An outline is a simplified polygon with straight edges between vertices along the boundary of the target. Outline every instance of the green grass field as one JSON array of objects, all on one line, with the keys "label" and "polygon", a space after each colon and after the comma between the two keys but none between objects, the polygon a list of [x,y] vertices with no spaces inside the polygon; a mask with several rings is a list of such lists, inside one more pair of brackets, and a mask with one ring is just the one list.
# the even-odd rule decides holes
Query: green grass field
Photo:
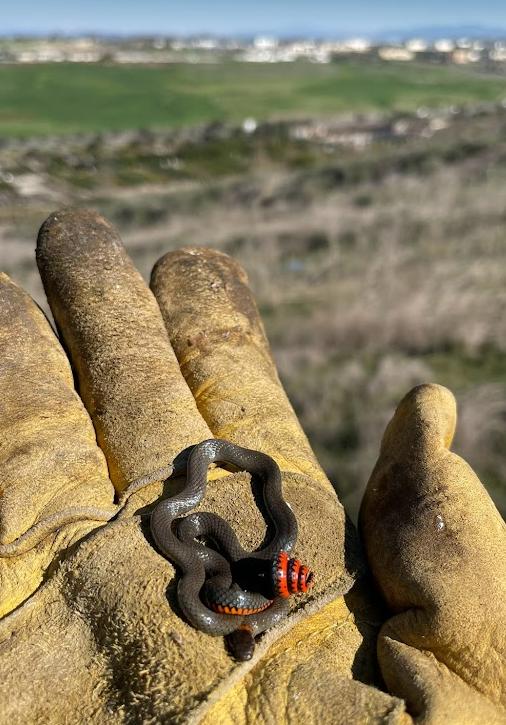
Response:
[{"label": "green grass field", "polygon": [[323,116],[345,111],[388,110],[412,110],[421,104],[430,106],[501,100],[506,97],[506,80],[458,67],[430,67],[413,64],[388,64],[344,63],[317,65],[301,62],[293,64],[245,64],[233,63],[209,65],[184,64],[159,67],[92,66],[75,64],[0,67],[0,136],[24,136],[142,128],[159,128],[216,121],[239,121],[247,117],[262,119],[299,116]]}]

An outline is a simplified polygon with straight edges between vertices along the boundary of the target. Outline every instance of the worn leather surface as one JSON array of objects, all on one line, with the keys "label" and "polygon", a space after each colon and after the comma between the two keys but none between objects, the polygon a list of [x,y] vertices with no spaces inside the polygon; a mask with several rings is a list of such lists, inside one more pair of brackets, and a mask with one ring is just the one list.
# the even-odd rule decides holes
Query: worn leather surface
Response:
[{"label": "worn leather surface", "polygon": [[424,722],[506,722],[506,524],[468,463],[449,450],[455,430],[457,417],[455,399],[449,390],[439,385],[424,385],[413,389],[401,402],[384,435],[379,458],[368,485],[361,511],[361,524],[372,570],[390,609],[395,615],[383,625],[379,638],[378,651],[383,675],[392,693],[402,691],[412,711]]},{"label": "worn leather surface", "polygon": [[[8,722],[229,722],[388,723],[464,721],[468,714],[487,722],[502,721],[504,698],[503,602],[498,601],[504,579],[504,525],[471,470],[446,451],[455,417],[449,391],[429,386],[403,403],[390,425],[364,502],[361,523],[375,583],[370,580],[358,538],[312,452],[280,384],[244,271],[229,257],[209,250],[188,249],[166,255],[154,268],[150,292],[134,268],[113,228],[94,212],[67,210],[51,215],[40,232],[37,257],[48,300],[70,358],[83,405],[73,388],[70,367],[47,321],[28,297],[5,277],[0,278],[0,371],[0,409],[1,447],[0,546],[60,510],[64,523],[21,556],[0,558],[0,710]],[[193,444],[215,435],[271,454],[283,469],[283,491],[298,517],[300,533],[295,553],[316,571],[316,588],[304,599],[295,600],[285,624],[260,639],[253,661],[239,665],[230,658],[222,641],[193,630],[180,615],[175,595],[177,572],[155,549],[149,533],[149,512],[154,502],[184,486],[184,452]],[[267,533],[246,473],[212,470],[203,509],[217,512],[231,522],[245,547],[257,547]],[[478,577],[494,595],[494,615],[484,624],[487,602],[479,594]],[[97,516],[75,521],[75,504],[97,508]],[[448,462],[441,469],[439,449],[419,441],[443,440]],[[446,537],[434,538],[434,515],[443,515]],[[443,508],[433,506],[434,491],[444,491]],[[97,521],[100,511],[111,521]],[[375,653],[379,629],[379,664]]]}]

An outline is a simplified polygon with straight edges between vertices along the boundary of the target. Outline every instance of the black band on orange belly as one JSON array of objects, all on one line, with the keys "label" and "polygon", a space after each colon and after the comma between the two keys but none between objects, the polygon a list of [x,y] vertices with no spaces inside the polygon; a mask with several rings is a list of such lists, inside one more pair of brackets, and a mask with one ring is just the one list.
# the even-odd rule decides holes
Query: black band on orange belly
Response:
[{"label": "black band on orange belly", "polygon": [[301,568],[301,564],[299,560],[291,558],[288,563],[287,576],[287,583],[290,594],[298,593],[299,589],[299,573]]},{"label": "black band on orange belly", "polygon": [[219,576],[207,581],[204,590],[204,600],[208,607],[214,611],[219,613],[237,615],[246,615],[255,614],[263,611],[271,605],[273,600],[257,592],[245,590],[234,584],[228,587],[225,582],[219,580]]},{"label": "black band on orange belly", "polygon": [[289,598],[290,594],[287,578],[288,556],[287,552],[283,551],[280,551],[273,564],[273,582],[276,595],[285,598]]}]

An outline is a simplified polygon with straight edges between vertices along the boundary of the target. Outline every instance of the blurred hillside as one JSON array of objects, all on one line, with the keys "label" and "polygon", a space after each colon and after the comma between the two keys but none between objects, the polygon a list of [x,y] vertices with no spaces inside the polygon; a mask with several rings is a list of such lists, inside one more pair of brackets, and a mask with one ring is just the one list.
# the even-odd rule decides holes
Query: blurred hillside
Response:
[{"label": "blurred hillside", "polygon": [[194,63],[174,63],[162,65],[130,65],[63,63],[0,65],[0,138],[129,130],[142,128],[154,130],[217,122],[238,123],[249,117],[265,120],[284,120],[294,118],[325,118],[342,112],[413,111],[423,106],[433,107],[459,104],[501,102],[506,99],[505,62],[490,66],[459,65],[371,60],[344,57],[338,61],[326,64],[299,61],[287,63],[237,63],[232,62]]},{"label": "blurred hillside", "polygon": [[475,102],[471,104],[412,112],[391,110],[284,121],[260,122],[252,118],[241,124],[217,123],[176,130],[125,131],[3,141],[0,175],[0,267],[28,289],[44,307],[44,296],[37,277],[33,251],[37,228],[51,210],[70,203],[95,207],[117,224],[133,259],[147,280],[154,261],[167,250],[183,245],[208,245],[232,254],[245,265],[258,301],[284,384],[317,453],[350,513],[355,516],[360,496],[373,465],[384,427],[401,397],[416,383],[431,381],[448,385],[457,396],[461,415],[454,449],[473,465],[505,515],[506,511],[506,263],[504,188],[506,184],[506,110],[500,102]]}]

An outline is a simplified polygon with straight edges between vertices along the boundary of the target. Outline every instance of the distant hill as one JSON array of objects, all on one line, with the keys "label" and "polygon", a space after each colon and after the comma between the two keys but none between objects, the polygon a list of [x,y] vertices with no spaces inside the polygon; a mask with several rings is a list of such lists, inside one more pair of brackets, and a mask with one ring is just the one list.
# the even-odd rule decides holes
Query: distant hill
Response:
[{"label": "distant hill", "polygon": [[[282,30],[274,28],[255,29],[249,32],[226,33],[220,34],[202,32],[185,36],[177,33],[166,33],[167,37],[214,37],[224,39],[228,37],[238,40],[251,41],[257,36],[266,35],[286,39],[293,39],[310,38],[320,40],[330,39],[337,40],[343,40],[353,37],[360,37],[369,39],[374,42],[398,42],[412,38],[422,38],[430,42],[443,38],[454,39],[465,38],[489,40],[506,39],[506,27],[499,27],[470,24],[457,24],[453,25],[434,25],[387,29],[375,32],[358,29],[342,31],[337,27],[323,30],[315,26],[302,29],[298,26],[285,26]],[[120,40],[135,36],[135,34],[106,32],[89,29],[71,32],[56,32],[52,34],[36,30],[29,32],[4,27],[0,29],[0,37],[21,37],[41,38],[46,37],[67,38],[87,36],[93,36],[106,40]],[[148,32],[144,37],[150,37]]]},{"label": "distant hill", "polygon": [[310,37],[320,39],[330,39],[342,40],[352,37],[363,37],[375,42],[399,42],[413,38],[421,38],[429,42],[444,38],[454,40],[464,38],[480,40],[506,40],[506,27],[489,26],[474,24],[453,24],[451,25],[439,25],[415,26],[404,28],[389,28],[375,32],[363,31],[358,28],[352,31],[342,31],[337,30],[323,32],[315,28],[308,28],[303,32],[292,29],[277,35],[281,37]]},{"label": "distant hill", "polygon": [[461,24],[463,25],[421,26],[416,26],[412,28],[395,30],[389,30],[370,36],[375,40],[385,41],[402,40],[409,38],[419,37],[429,41],[433,41],[442,38],[456,39],[461,38],[466,38],[490,40],[506,38],[506,28],[491,27],[469,24]]}]

